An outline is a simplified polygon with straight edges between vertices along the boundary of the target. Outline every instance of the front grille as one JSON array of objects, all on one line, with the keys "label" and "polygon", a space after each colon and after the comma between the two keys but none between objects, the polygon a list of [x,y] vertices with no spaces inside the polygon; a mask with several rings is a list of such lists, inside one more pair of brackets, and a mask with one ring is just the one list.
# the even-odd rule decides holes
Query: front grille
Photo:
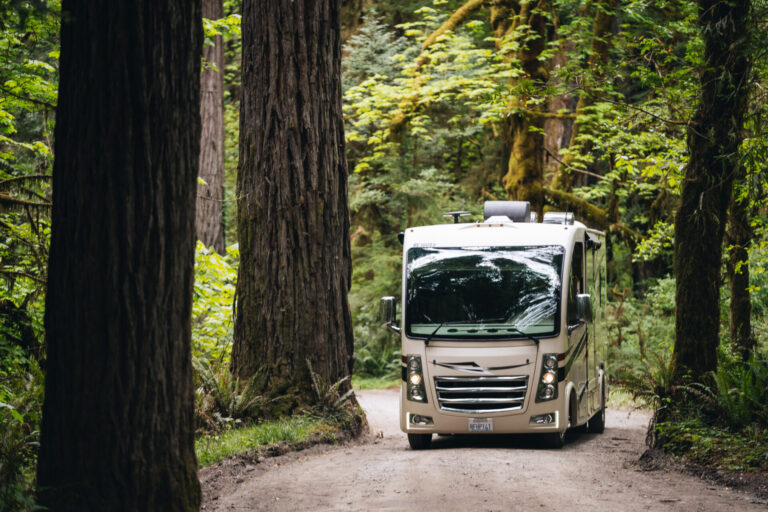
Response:
[{"label": "front grille", "polygon": [[511,376],[509,377],[435,377],[435,385],[440,409],[444,411],[474,414],[479,413],[490,413],[512,411],[522,409],[528,385],[528,376]]}]

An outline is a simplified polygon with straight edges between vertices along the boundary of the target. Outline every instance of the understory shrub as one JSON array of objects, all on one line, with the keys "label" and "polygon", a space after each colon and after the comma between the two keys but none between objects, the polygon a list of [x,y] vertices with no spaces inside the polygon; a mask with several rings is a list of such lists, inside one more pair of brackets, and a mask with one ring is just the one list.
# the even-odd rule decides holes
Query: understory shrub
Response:
[{"label": "understory shrub", "polygon": [[764,428],[768,427],[768,358],[763,354],[753,353],[747,362],[731,358],[722,361],[717,372],[714,377],[715,386],[712,392],[722,421],[729,427],[741,429],[752,424]]},{"label": "understory shrub", "polygon": [[613,293],[616,300],[609,305],[607,316],[607,322],[609,337],[609,376],[613,383],[625,387],[634,397],[655,408],[660,405],[660,399],[669,395],[672,384],[672,354],[674,339],[674,279],[666,277],[649,284],[644,298],[631,297],[628,287],[623,292],[614,287]]},{"label": "understory shrub", "polygon": [[0,344],[0,512],[10,512],[35,509],[35,503],[33,497],[37,452],[39,444],[39,433],[43,396],[43,375],[36,360],[27,358],[22,350],[17,347]]},{"label": "understory shrub", "polygon": [[256,386],[258,375],[244,382],[233,376],[229,369],[228,363],[224,363],[220,360],[212,362],[197,357],[193,362],[196,388],[195,397],[195,417],[196,429],[211,432],[241,423],[246,420],[256,417],[264,403],[264,398],[257,393]]}]

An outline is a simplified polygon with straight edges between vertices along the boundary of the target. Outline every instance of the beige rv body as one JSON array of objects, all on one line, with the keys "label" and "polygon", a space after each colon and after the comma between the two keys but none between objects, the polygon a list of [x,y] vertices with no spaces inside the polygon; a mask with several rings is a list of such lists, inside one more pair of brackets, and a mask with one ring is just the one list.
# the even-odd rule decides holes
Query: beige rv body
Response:
[{"label": "beige rv body", "polygon": [[[400,405],[400,428],[408,434],[455,434],[483,432],[502,433],[563,433],[567,428],[583,425],[596,415],[604,412],[604,402],[607,395],[605,372],[606,340],[604,329],[605,321],[606,287],[605,275],[606,251],[604,233],[590,229],[577,221],[570,224],[550,224],[531,222],[513,222],[506,217],[493,216],[480,223],[461,223],[409,228],[404,232],[403,289],[400,302],[403,306],[399,324],[403,360]],[[449,336],[435,336],[426,343],[424,337],[410,337],[406,330],[407,253],[411,248],[457,248],[532,247],[559,246],[563,248],[559,324],[556,334],[533,340],[521,335],[513,339],[451,340]],[[575,250],[582,250],[583,258],[581,293],[590,295],[592,316],[569,324],[569,283],[578,272],[573,267]],[[543,354],[557,354],[557,399],[537,400],[537,394],[544,370],[542,359]],[[409,398],[409,371],[406,363],[415,355],[419,358],[426,401],[414,401]],[[509,389],[521,389],[521,400],[515,404],[501,403],[498,407],[486,401],[498,400],[492,392],[505,387]],[[440,399],[451,394],[441,391],[446,386],[461,386],[460,399]],[[476,409],[471,411],[461,410],[470,405]]]}]

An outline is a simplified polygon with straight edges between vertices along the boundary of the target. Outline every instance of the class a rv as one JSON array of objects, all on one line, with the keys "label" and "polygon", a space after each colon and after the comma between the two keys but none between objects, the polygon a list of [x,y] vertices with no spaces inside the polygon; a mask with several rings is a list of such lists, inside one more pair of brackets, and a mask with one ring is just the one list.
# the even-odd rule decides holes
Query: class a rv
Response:
[{"label": "class a rv", "polygon": [[403,232],[402,313],[396,321],[396,297],[382,297],[381,307],[384,324],[401,337],[402,377],[400,400],[400,425],[413,449],[428,449],[433,434],[537,433],[552,447],[562,447],[567,429],[583,425],[588,432],[601,433],[604,428],[607,391],[605,313],[607,291],[605,234],[574,220],[571,212],[547,212],[539,223],[528,202],[486,201],[483,222],[458,222],[467,212],[450,212],[454,223],[408,228]]}]

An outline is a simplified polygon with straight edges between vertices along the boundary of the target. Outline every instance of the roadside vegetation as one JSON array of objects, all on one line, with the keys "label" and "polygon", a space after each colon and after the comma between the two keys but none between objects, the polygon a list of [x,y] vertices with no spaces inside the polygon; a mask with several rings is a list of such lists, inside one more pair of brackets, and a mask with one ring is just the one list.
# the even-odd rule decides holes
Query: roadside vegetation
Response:
[{"label": "roadside vegetation", "polygon": [[[768,277],[764,271],[752,273],[751,280],[753,309],[756,313],[753,324],[757,347],[745,361],[726,333],[722,333],[718,359],[718,370],[708,375],[704,382],[676,382],[673,375],[672,358],[672,341],[674,337],[674,281],[669,278],[659,279],[649,286],[643,298],[625,297],[614,303],[610,327],[611,373],[612,381],[624,397],[653,410],[654,416],[648,432],[649,445],[676,456],[693,465],[714,470],[768,472],[768,323],[764,314],[768,305],[765,301],[765,292],[768,288]],[[756,247],[752,255],[753,268],[761,268],[766,249]],[[723,289],[721,311],[723,319],[728,318],[728,292]],[[682,405],[671,398],[676,394],[683,394],[689,398]]]},{"label": "roadside vegetation", "polygon": [[283,443],[287,443],[289,447],[296,446],[312,441],[325,442],[335,442],[337,430],[320,419],[309,416],[296,416],[294,417],[227,429],[214,433],[200,435],[195,443],[199,467],[206,467],[233,456],[245,453],[257,455],[267,448]]}]

